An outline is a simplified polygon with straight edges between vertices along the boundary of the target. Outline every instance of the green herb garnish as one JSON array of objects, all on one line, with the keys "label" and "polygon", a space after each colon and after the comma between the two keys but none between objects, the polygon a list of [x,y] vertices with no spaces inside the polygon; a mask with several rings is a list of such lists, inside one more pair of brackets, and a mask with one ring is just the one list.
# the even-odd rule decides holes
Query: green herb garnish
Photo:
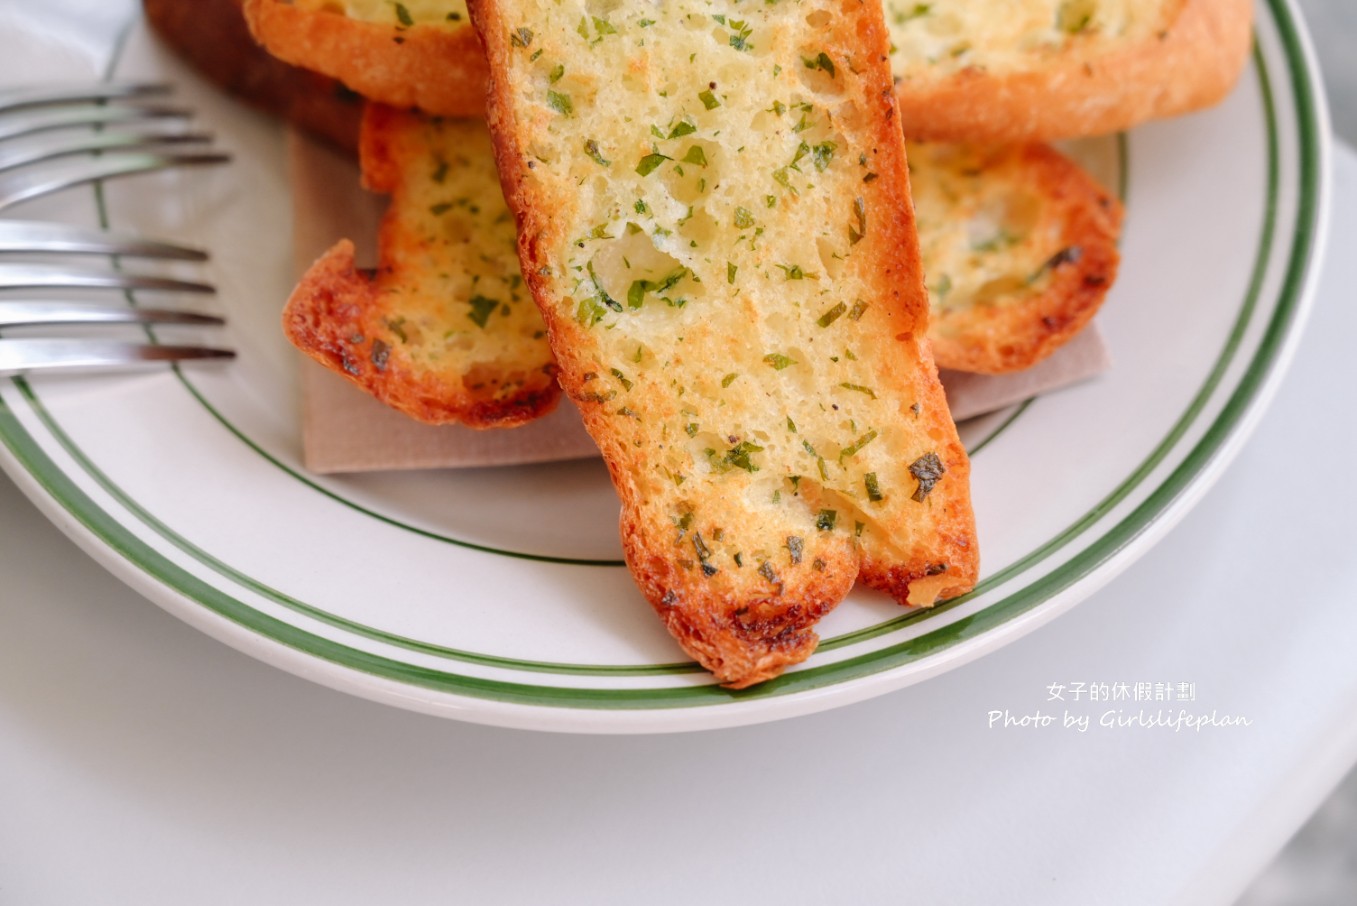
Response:
[{"label": "green herb garnish", "polygon": [[829,309],[817,319],[817,324],[822,328],[826,328],[830,325],[847,311],[847,307],[845,303],[840,302]]},{"label": "green herb garnish", "polygon": [[878,437],[878,432],[875,430],[871,430],[860,437],[852,444],[842,450],[839,456],[840,461],[857,454],[862,449]]},{"label": "green herb garnish", "polygon": [[468,317],[481,328],[485,328],[490,317],[499,306],[501,302],[479,295],[475,295],[469,301],[471,309],[468,313]]},{"label": "green herb garnish", "polygon": [[644,176],[648,175],[660,166],[665,161],[673,159],[656,151],[643,157],[638,164],[636,168],[637,174]]},{"label": "green herb garnish", "polygon": [[910,473],[920,482],[911,498],[918,502],[923,502],[942,476],[946,470],[940,459],[935,453],[929,452],[920,457],[909,466]]},{"label": "green herb garnish", "polygon": [[601,166],[605,167],[610,166],[611,161],[606,159],[602,156],[598,142],[592,138],[587,140],[584,145],[586,153],[592,160]]},{"label": "green herb garnish", "polygon": [[547,105],[562,115],[569,116],[573,114],[573,106],[569,96],[555,91],[549,90],[547,93]]}]

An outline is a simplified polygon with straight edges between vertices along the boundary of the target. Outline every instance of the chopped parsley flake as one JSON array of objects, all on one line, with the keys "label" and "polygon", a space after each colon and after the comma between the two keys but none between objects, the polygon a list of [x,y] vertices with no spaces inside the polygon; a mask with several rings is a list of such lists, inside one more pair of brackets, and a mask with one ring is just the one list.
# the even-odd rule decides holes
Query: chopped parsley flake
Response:
[{"label": "chopped parsley flake", "polygon": [[579,303],[576,314],[576,321],[586,327],[591,327],[600,321],[606,314],[606,309],[594,298],[584,298]]},{"label": "chopped parsley flake", "polygon": [[918,502],[923,502],[942,476],[946,470],[940,459],[935,453],[929,452],[920,457],[909,466],[910,473],[920,482],[911,498]]},{"label": "chopped parsley flake", "polygon": [[547,105],[562,115],[569,116],[573,114],[573,105],[568,95],[551,90],[547,92]]},{"label": "chopped parsley flake", "polygon": [[500,305],[499,301],[479,295],[474,295],[469,302],[471,309],[468,313],[468,317],[481,328],[485,328],[490,317]]},{"label": "chopped parsley flake", "polygon": [[610,166],[611,161],[606,159],[602,156],[598,142],[593,139],[587,139],[584,146],[586,153],[592,160],[601,166],[605,167]]},{"label": "chopped parsley flake", "polygon": [[846,382],[842,382],[839,386],[844,389],[865,394],[871,398],[876,400],[876,395],[871,388],[862,385]]},{"label": "chopped parsley flake", "polygon": [[832,79],[836,74],[835,64],[825,52],[821,52],[813,59],[807,58],[803,58],[803,62],[808,69],[817,70],[817,69],[828,73]]},{"label": "chopped parsley flake", "polygon": [[871,430],[857,439],[854,443],[842,450],[839,457],[840,461],[855,455],[859,452],[866,446],[878,437],[878,431]]},{"label": "chopped parsley flake", "polygon": [[817,171],[822,172],[826,170],[832,160],[834,152],[837,147],[835,143],[827,141],[816,145],[812,150],[812,161],[814,166]]},{"label": "chopped parsley flake", "polygon": [[728,450],[721,461],[713,463],[720,472],[732,468],[739,468],[751,473],[759,470],[757,465],[751,458],[751,454],[763,451],[764,447],[749,441],[742,441]]},{"label": "chopped parsley flake", "polygon": [[850,225],[849,230],[850,244],[855,244],[865,236],[867,231],[867,223],[864,197],[858,196],[853,203],[853,210],[856,221],[856,229]]},{"label": "chopped parsley flake", "polygon": [[817,323],[821,328],[826,328],[830,325],[847,311],[847,307],[845,303],[840,302],[829,309],[817,319]]},{"label": "chopped parsley flake", "polygon": [[648,175],[660,166],[665,161],[673,159],[656,151],[643,157],[638,164],[635,171],[642,176]]},{"label": "chopped parsley flake", "polygon": [[[643,306],[646,293],[652,293],[661,294],[670,289],[691,273],[686,267],[679,267],[659,281],[643,280],[634,281],[628,289],[628,305],[635,310]],[[680,304],[661,296],[669,304]]]}]

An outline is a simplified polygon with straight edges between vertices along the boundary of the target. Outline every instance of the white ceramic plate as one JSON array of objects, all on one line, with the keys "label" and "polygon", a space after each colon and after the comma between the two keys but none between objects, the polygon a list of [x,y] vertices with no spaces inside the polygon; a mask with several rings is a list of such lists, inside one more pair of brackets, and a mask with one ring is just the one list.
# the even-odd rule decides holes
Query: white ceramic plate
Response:
[{"label": "white ceramic plate", "polygon": [[[1164,534],[1224,467],[1276,386],[1301,327],[1323,233],[1327,163],[1325,113],[1296,13],[1282,0],[1260,4],[1254,62],[1231,98],[1210,112],[1144,127],[1101,146],[1113,149],[1128,211],[1121,277],[1100,319],[1117,361],[1107,376],[962,426],[974,459],[974,496],[985,564],[976,592],[925,614],[908,614],[879,594],[856,592],[821,624],[822,645],[807,663],[752,691],[724,691],[680,655],[621,567],[614,496],[600,462],[491,470],[317,477],[300,466],[294,355],[278,334],[278,308],[291,284],[288,190],[280,126],[207,88],[156,46],[135,17],[113,45],[114,11],[132,15],[127,3],[101,6],[102,27],[36,11],[0,36],[3,45],[77,47],[87,60],[107,51],[106,78],[170,78],[238,157],[229,168],[138,178],[32,205],[32,215],[190,239],[214,251],[209,271],[239,359],[227,368],[104,377],[0,381],[0,462],[41,508],[110,570],[175,615],[261,660],[342,690],[420,711],[492,724],[569,731],[650,732],[738,725],[830,708],[914,683],[994,649],[1087,596]],[[71,76],[54,54],[37,54],[7,79]],[[1282,476],[1259,476],[1261,494]]]}]

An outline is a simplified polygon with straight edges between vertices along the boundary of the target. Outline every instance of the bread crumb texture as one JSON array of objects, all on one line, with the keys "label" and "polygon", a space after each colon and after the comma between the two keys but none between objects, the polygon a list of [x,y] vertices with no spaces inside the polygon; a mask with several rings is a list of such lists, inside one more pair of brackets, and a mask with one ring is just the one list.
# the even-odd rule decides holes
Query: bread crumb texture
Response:
[{"label": "bread crumb texture", "polygon": [[679,2],[666,5],[504,0],[469,4],[492,61],[492,120],[506,196],[517,217],[524,270],[548,324],[564,387],[583,412],[621,496],[624,552],[645,595],[686,649],[727,684],[741,687],[774,675],[814,650],[813,623],[841,599],[858,577],[908,603],[925,605],[970,588],[978,567],[965,456],[948,413],[924,337],[928,316],[879,7],[857,2]]},{"label": "bread crumb texture", "polygon": [[515,226],[500,192],[488,133],[480,121],[433,120],[372,104],[365,113],[361,134],[362,177],[368,188],[392,197],[379,231],[379,267],[370,274],[355,268],[352,243],[341,242],[312,266],[292,295],[284,312],[285,332],[297,347],[388,404],[425,423],[463,423],[475,427],[509,427],[548,412],[559,398],[555,369],[543,323],[518,269]]}]

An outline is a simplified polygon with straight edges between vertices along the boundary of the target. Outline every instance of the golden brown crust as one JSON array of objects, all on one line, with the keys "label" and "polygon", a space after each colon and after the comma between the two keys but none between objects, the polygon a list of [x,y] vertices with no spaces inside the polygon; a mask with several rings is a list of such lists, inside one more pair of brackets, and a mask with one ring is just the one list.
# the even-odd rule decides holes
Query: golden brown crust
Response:
[{"label": "golden brown crust", "polygon": [[1180,10],[1150,36],[1141,41],[1090,41],[1053,57],[1037,58],[1021,70],[992,72],[978,65],[952,73],[924,64],[912,66],[899,61],[896,88],[907,138],[935,141],[997,142],[1030,142],[1108,134],[1145,122],[1198,110],[1221,100],[1235,84],[1247,61],[1252,33],[1252,0],[1183,0]]},{"label": "golden brown crust", "polygon": [[[588,244],[565,241],[593,218],[611,216],[611,201],[589,209],[574,188],[578,173],[559,174],[561,154],[582,147],[620,162],[612,173],[635,183],[636,159],[657,145],[605,133],[607,122],[570,127],[586,111],[580,101],[547,100],[558,114],[524,96],[530,83],[512,54],[542,48],[548,68],[568,40],[557,40],[551,26],[515,5],[512,25],[527,19],[533,34],[512,30],[501,0],[472,0],[472,20],[487,41],[491,73],[489,119],[505,195],[518,220],[523,271],[545,316],[566,392],[580,407],[622,501],[621,532],[626,560],[645,597],[684,649],[727,685],[738,689],[771,678],[815,649],[814,623],[847,593],[858,574],[904,601],[929,605],[942,592],[959,593],[974,585],[978,564],[965,452],[955,434],[923,335],[927,310],[879,12],[849,0],[827,15],[821,3],[803,13],[827,20],[813,40],[826,57],[821,78],[837,78],[850,101],[834,109],[838,160],[863,166],[851,179],[870,218],[870,239],[857,245],[844,268],[870,282],[871,314],[863,319],[817,314],[835,329],[824,343],[849,343],[871,358],[862,367],[895,408],[881,426],[880,446],[837,445],[837,462],[821,465],[821,477],[860,456],[881,457],[892,521],[854,534],[853,518],[871,519],[859,476],[854,492],[792,469],[816,466],[806,434],[784,442],[788,461],[739,462],[746,433],[713,432],[709,469],[683,451],[684,435],[706,443],[685,407],[767,408],[789,403],[785,390],[748,390],[719,402],[704,397],[703,372],[715,387],[725,366],[750,360],[749,337],[789,311],[763,311],[738,293],[722,295],[737,273],[722,262],[700,282],[713,318],[684,320],[682,346],[658,348],[663,339],[647,332],[643,343],[659,364],[610,379],[605,344],[633,329],[623,315],[598,325],[578,312],[563,274],[585,272],[584,262],[562,260],[563,250]],[[804,425],[858,393],[871,389],[846,383],[822,389],[820,399],[785,411]],[[899,475],[927,449],[945,478],[936,488]],[[566,69],[579,80],[557,86],[556,91],[594,92],[611,83],[607,73]],[[626,78],[663,80],[671,75],[642,53],[632,58]],[[719,311],[749,311],[748,330],[725,331]],[[808,188],[783,195],[783,205],[811,216]],[[844,245],[852,234],[852,196],[842,200]],[[749,258],[736,270],[757,266],[777,274],[765,251]],[[709,136],[701,106],[682,114],[695,117],[694,138]],[[688,396],[661,389],[679,378],[695,382]],[[763,503],[766,488],[785,488],[789,503]],[[736,149],[713,142],[706,152],[712,164]],[[553,122],[563,123],[560,145],[544,146]],[[796,230],[794,215],[770,215],[781,230]],[[734,97],[703,101],[711,117]],[[691,152],[680,145],[663,145],[669,161]],[[789,141],[782,131],[748,140]],[[624,24],[613,19],[618,35],[634,34]],[[655,210],[635,200],[643,219]],[[665,472],[659,464],[671,462],[682,472]],[[666,442],[665,424],[679,437]],[[643,195],[656,183],[637,183]]]},{"label": "golden brown crust", "polygon": [[[1099,309],[1116,276],[1119,264],[1118,241],[1122,216],[1122,205],[1074,162],[1047,145],[956,146],[913,143],[910,148],[915,200],[933,305],[929,334],[937,364],[948,369],[990,374],[1018,371],[1041,361],[1083,329]],[[990,233],[978,242],[975,223],[988,218]]]},{"label": "golden brown crust", "polygon": [[[1150,120],[1184,114],[1216,103],[1232,88],[1246,62],[1251,39],[1252,7],[1249,0],[1181,0],[1181,9],[1169,9],[1164,26],[1145,39],[1118,41],[1077,40],[1067,52],[1033,56],[1017,69],[977,65],[953,71],[897,60],[896,89],[907,137],[923,141],[1029,142],[1107,134]],[[485,66],[469,26],[420,22],[406,29],[274,0],[243,0],[254,36],[281,60],[337,78],[360,95],[395,106],[414,106],[439,116],[480,116],[484,109]],[[179,44],[193,43],[205,57],[225,62],[229,56],[208,37],[218,30],[190,27],[189,5],[167,0],[147,0],[147,11],[160,20],[172,20]],[[242,1],[201,0],[204,15]],[[306,117],[306,94],[298,91],[295,102]]]},{"label": "golden brown crust", "polygon": [[280,116],[332,144],[352,152],[356,147],[363,102],[332,79],[285,64],[258,46],[246,26],[241,9],[243,0],[142,0],[146,18],[158,37],[216,85],[260,108]]},{"label": "golden brown crust", "polygon": [[383,293],[380,278],[356,268],[352,243],[343,239],[318,259],[297,284],[283,311],[283,332],[298,349],[384,403],[422,422],[433,424],[462,424],[476,428],[513,427],[545,414],[556,405],[560,394],[549,370],[526,375],[493,369],[484,383],[476,384],[475,376],[437,371],[411,359],[391,326],[393,296]]},{"label": "golden brown crust", "polygon": [[481,116],[484,109],[485,62],[473,30],[465,25],[451,27],[430,22],[401,27],[351,18],[340,12],[318,11],[296,6],[283,0],[244,0],[244,10],[251,31],[259,42],[282,61],[333,77],[363,97],[397,107],[414,107],[436,115],[464,117]]}]

